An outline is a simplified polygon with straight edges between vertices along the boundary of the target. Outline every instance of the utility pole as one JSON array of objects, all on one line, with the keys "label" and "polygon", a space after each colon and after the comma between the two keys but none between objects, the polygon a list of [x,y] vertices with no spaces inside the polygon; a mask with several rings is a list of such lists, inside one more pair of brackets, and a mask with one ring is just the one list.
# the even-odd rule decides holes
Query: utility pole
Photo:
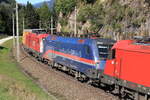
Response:
[{"label": "utility pole", "polygon": [[24,30],[24,16],[23,18],[23,32]]},{"label": "utility pole", "polygon": [[41,30],[41,19],[39,22],[39,27]]},{"label": "utility pole", "polygon": [[150,17],[148,21],[148,25],[149,37],[150,35],[150,27],[149,29],[150,25]]},{"label": "utility pole", "polygon": [[147,19],[147,35],[149,35],[150,37],[150,31],[149,27],[150,23],[150,19]]},{"label": "utility pole", "polygon": [[51,34],[53,34],[53,17],[51,15]]},{"label": "utility pole", "polygon": [[74,30],[74,34],[77,35],[77,22],[76,24],[77,18],[76,19],[77,13],[77,8],[75,6],[75,17]]},{"label": "utility pole", "polygon": [[14,16],[14,12],[12,16],[13,20],[13,48],[15,48],[15,24],[14,21],[15,23]]},{"label": "utility pole", "polygon": [[20,53],[19,40],[19,31],[18,18],[18,5],[16,1],[16,26],[17,38],[17,60],[19,63],[20,59]]}]

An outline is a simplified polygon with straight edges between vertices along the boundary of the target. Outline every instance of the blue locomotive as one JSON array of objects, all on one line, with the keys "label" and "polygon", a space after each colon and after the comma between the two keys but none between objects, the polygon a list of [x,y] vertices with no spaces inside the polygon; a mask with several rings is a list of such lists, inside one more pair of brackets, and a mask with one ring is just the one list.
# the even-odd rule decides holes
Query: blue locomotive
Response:
[{"label": "blue locomotive", "polygon": [[[109,51],[113,45],[115,41],[114,40],[106,39],[87,39],[89,38],[84,39],[78,38],[64,37],[58,36],[50,35],[44,39],[42,45],[44,46],[43,49],[43,58],[48,60],[51,65],[53,61],[54,67],[56,63],[58,68],[59,67],[65,71],[70,71],[78,77],[87,78],[98,79],[98,77],[101,71],[103,71],[104,67],[105,67],[106,59],[108,55]],[[78,74],[75,74],[76,73]]]}]

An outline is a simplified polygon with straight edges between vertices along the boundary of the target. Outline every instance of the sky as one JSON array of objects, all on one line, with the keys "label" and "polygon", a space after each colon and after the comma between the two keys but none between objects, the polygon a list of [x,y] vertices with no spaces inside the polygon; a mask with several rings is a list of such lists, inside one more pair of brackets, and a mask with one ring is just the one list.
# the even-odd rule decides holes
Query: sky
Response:
[{"label": "sky", "polygon": [[15,0],[19,3],[21,3],[26,4],[27,2],[28,1],[33,4],[45,1],[51,1],[49,0]]}]

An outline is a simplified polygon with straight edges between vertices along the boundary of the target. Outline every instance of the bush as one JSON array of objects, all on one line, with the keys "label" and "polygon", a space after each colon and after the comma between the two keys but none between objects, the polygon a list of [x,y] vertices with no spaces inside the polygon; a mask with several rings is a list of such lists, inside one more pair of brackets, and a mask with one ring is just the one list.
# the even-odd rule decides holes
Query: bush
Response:
[{"label": "bush", "polygon": [[61,18],[60,21],[59,21],[62,26],[66,26],[68,23],[66,18]]},{"label": "bush", "polygon": [[93,10],[91,5],[87,5],[87,6],[82,7],[79,11],[77,18],[77,20],[83,23],[85,23],[89,18],[90,20],[93,16],[93,14],[94,10]]},{"label": "bush", "polygon": [[56,2],[55,9],[57,14],[59,14],[61,11],[64,16],[65,16],[69,14],[69,13],[73,11],[76,5],[76,0],[57,0]]}]

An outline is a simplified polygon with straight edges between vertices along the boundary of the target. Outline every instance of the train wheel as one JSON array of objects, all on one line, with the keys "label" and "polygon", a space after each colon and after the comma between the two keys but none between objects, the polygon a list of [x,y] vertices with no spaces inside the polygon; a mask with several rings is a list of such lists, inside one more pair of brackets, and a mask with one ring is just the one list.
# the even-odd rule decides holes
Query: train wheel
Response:
[{"label": "train wheel", "polygon": [[78,80],[79,78],[79,72],[76,71],[74,76],[76,77],[74,78]]},{"label": "train wheel", "polygon": [[120,94],[121,98],[125,98],[127,95],[126,91],[125,93],[125,88],[123,86],[120,90]]},{"label": "train wheel", "polygon": [[137,92],[135,92],[134,96],[134,100],[139,100],[139,93]]},{"label": "train wheel", "polygon": [[147,96],[141,95],[139,95],[139,100],[148,100]]},{"label": "train wheel", "polygon": [[148,100],[150,100],[150,96],[148,96]]},{"label": "train wheel", "polygon": [[[148,95],[145,95],[145,97],[143,96],[143,98],[141,100],[143,99],[143,100],[150,100],[150,97]],[[143,98],[144,98],[144,99]]]},{"label": "train wheel", "polygon": [[112,92],[114,94],[119,94],[120,92],[120,86],[116,85],[115,84],[114,89]]},{"label": "train wheel", "polygon": [[87,82],[88,85],[91,85],[93,83],[92,79],[89,79]]},{"label": "train wheel", "polygon": [[148,100],[148,96],[146,94],[145,96],[140,94],[137,92],[135,94],[134,100]]}]

